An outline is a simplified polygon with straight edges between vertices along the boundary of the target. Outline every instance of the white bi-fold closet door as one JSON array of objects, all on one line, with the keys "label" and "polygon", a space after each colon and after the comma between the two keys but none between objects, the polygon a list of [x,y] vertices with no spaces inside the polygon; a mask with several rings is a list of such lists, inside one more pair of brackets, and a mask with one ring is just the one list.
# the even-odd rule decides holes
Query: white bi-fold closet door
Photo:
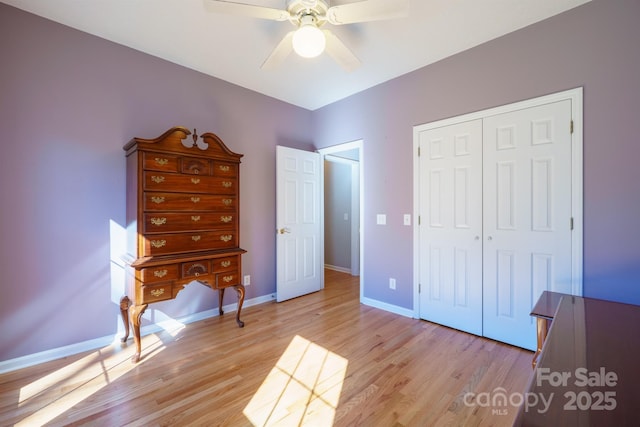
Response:
[{"label": "white bi-fold closet door", "polygon": [[535,323],[530,316],[531,308],[544,290],[575,294],[572,258],[572,100],[566,99],[520,109],[440,126],[435,125],[416,131],[419,153],[417,174],[420,223],[418,229],[419,317],[430,321],[525,348],[534,349],[536,342]]}]

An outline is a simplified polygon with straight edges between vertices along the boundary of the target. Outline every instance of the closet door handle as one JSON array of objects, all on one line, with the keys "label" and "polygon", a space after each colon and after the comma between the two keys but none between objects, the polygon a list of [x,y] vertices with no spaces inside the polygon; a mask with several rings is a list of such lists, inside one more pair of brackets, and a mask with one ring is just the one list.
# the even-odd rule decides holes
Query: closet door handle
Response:
[{"label": "closet door handle", "polygon": [[493,240],[492,236],[488,236],[487,239],[488,241],[492,241]]}]

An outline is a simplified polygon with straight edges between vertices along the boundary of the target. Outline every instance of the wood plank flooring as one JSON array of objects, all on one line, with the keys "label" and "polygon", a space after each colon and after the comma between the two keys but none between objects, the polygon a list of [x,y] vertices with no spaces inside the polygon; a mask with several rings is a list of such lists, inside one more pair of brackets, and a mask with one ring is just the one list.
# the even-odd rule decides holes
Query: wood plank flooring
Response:
[{"label": "wood plank flooring", "polygon": [[511,426],[518,408],[513,406],[491,406],[477,396],[490,397],[500,392],[510,396],[524,391],[531,371],[531,352],[457,331],[428,322],[404,317],[360,304],[358,279],[346,274],[327,270],[325,290],[282,303],[271,302],[243,309],[242,317],[246,325],[242,330],[236,326],[234,313],[189,324],[179,331],[154,334],[143,337],[143,358],[136,366],[129,361],[134,346],[131,340],[125,345],[117,345],[0,375],[0,425],[182,426],[186,425],[225,426],[438,426]]}]

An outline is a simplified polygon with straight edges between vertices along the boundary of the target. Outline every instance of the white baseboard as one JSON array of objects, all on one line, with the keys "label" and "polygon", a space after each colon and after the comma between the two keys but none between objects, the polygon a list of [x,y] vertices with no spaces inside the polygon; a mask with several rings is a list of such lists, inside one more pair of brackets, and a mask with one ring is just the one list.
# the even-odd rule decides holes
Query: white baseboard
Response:
[{"label": "white baseboard", "polygon": [[360,302],[365,305],[384,310],[389,312],[407,317],[414,318],[414,311],[411,309],[409,309],[386,303],[376,300],[364,297],[361,297]]},{"label": "white baseboard", "polygon": [[351,274],[351,269],[349,268],[342,267],[325,264],[324,266],[326,270],[327,269],[340,272]]},{"label": "white baseboard", "polygon": [[[120,330],[115,336],[111,335],[82,342],[4,361],[0,361],[0,374],[9,372],[69,356],[119,343],[122,333]],[[361,296],[360,303],[406,317],[415,318],[413,310],[408,309]],[[182,324],[187,324],[218,316],[218,309],[211,309],[174,320]],[[242,308],[244,308],[276,300],[275,293],[250,299],[245,301]],[[152,334],[166,329],[160,322],[155,324],[145,326],[141,328],[141,336]],[[233,303],[223,306],[224,313],[236,311],[237,304]]]},{"label": "white baseboard", "polygon": [[[0,362],[0,374],[2,374],[24,368],[84,352],[102,348],[114,344],[119,343],[123,332],[119,331],[115,336],[107,336],[53,349],[48,350]],[[175,322],[186,324],[214,317],[219,316],[218,308],[192,314],[175,320]],[[275,294],[270,294],[243,301],[243,308],[249,307],[271,301],[275,300]],[[162,321],[158,323],[141,327],[141,336],[147,335],[165,330],[167,328],[162,326]],[[223,306],[223,312],[234,312],[237,308],[237,304],[234,303]]]}]

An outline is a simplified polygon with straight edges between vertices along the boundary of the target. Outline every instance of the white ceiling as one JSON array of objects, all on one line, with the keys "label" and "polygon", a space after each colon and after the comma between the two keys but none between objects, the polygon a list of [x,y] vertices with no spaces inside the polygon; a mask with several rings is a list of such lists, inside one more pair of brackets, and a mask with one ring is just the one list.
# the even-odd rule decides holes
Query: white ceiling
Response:
[{"label": "white ceiling", "polygon": [[[401,19],[330,27],[356,55],[362,62],[362,66],[349,74],[344,71],[326,55],[313,59],[302,59],[293,54],[274,70],[265,71],[259,67],[283,36],[293,28],[289,22],[275,22],[239,16],[220,15],[206,12],[201,0],[0,0],[2,2],[80,30],[161,58],[307,109],[313,110],[485,42],[590,1],[586,0],[411,0],[409,16]],[[238,2],[285,9],[287,0],[233,0]],[[355,0],[332,0],[331,5],[351,3]]]}]

